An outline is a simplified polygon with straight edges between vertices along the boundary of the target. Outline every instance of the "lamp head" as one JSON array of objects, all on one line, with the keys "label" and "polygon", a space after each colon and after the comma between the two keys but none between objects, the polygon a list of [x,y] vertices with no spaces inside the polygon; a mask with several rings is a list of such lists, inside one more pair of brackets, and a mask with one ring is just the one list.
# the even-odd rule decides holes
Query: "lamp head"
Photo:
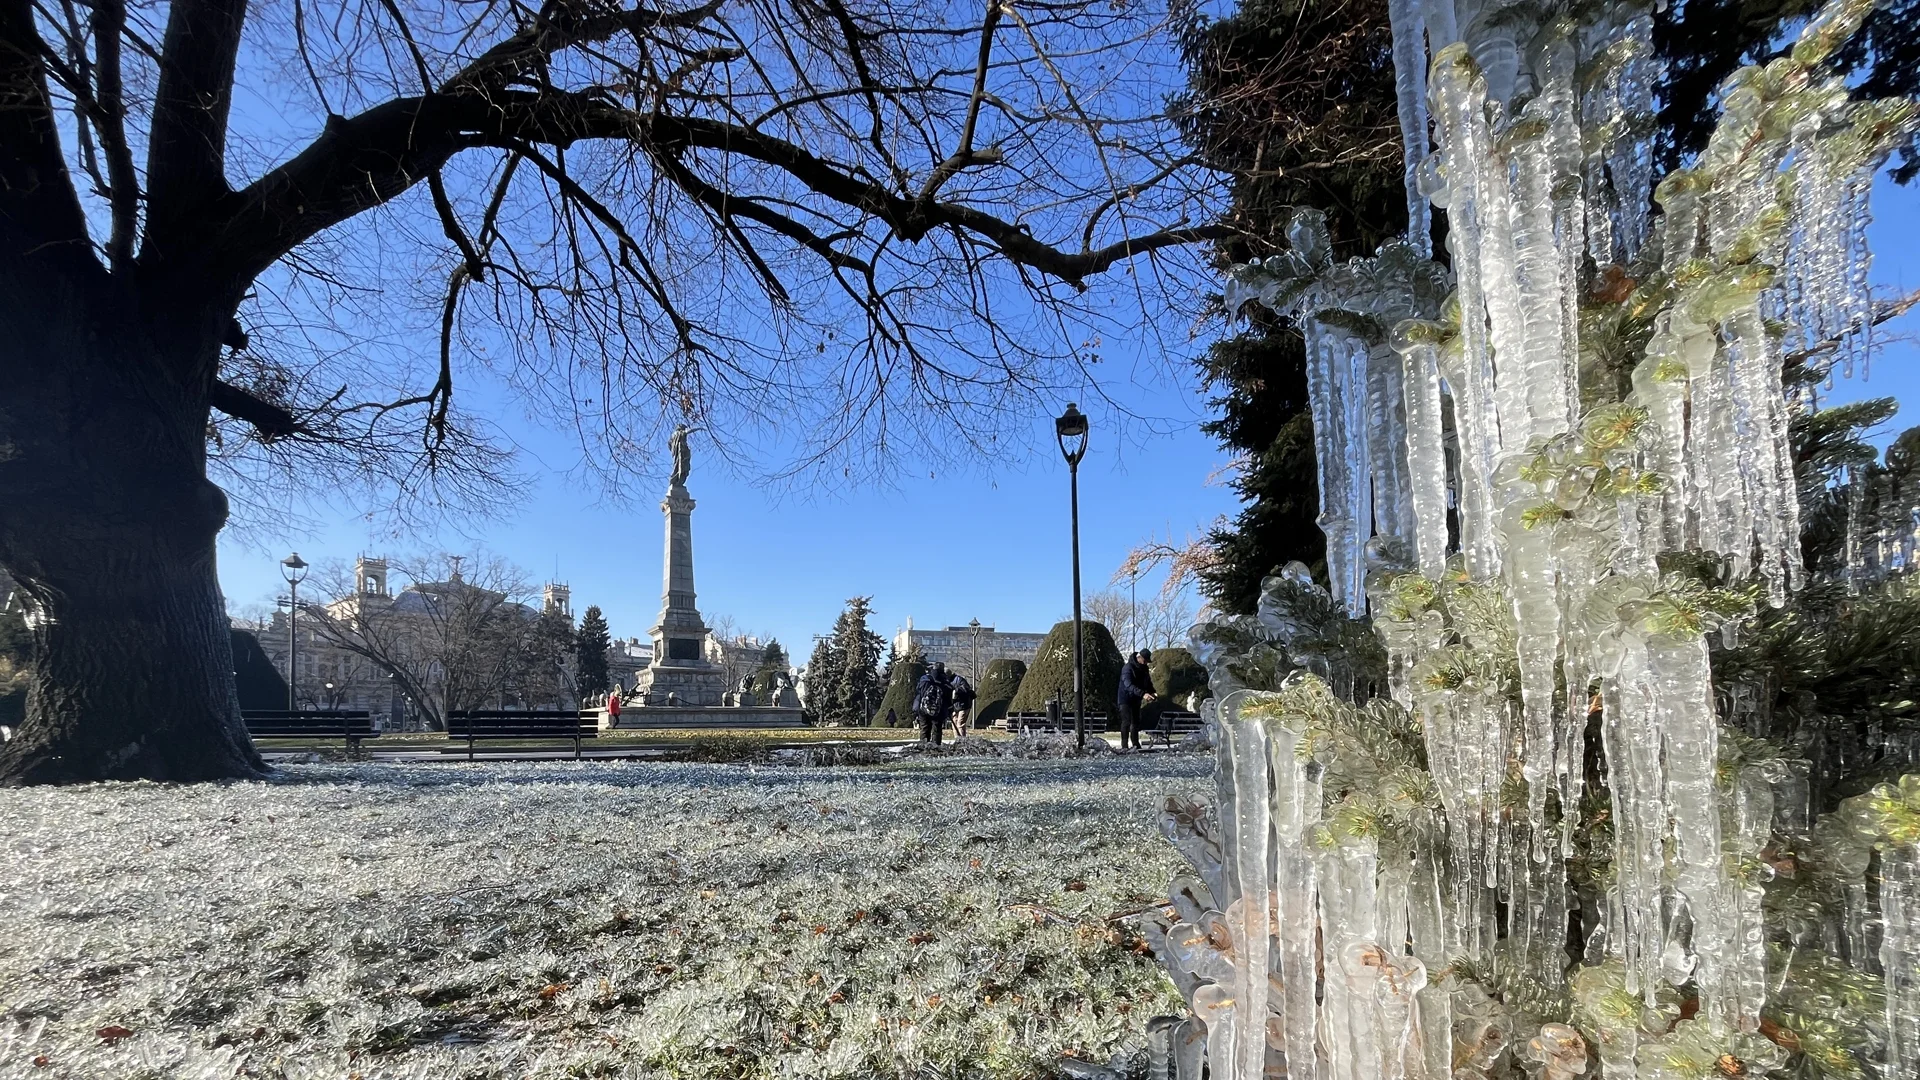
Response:
[{"label": "lamp head", "polygon": [[281,561],[283,577],[291,584],[298,584],[306,575],[308,565],[296,552]]},{"label": "lamp head", "polygon": [[[1069,402],[1065,412],[1055,420],[1057,439],[1063,454],[1070,466],[1076,466],[1086,452],[1089,424],[1087,416],[1079,411],[1076,403]],[[1078,439],[1077,445],[1070,447],[1069,440]]]}]

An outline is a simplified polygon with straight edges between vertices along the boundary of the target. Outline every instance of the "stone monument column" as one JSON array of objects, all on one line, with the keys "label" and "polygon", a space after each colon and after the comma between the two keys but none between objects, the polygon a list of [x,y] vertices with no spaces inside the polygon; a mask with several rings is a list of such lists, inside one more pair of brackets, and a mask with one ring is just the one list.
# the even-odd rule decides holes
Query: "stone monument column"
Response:
[{"label": "stone monument column", "polygon": [[661,504],[665,526],[662,610],[650,633],[654,646],[654,662],[640,673],[638,689],[650,705],[663,705],[671,693],[681,705],[720,706],[725,692],[723,673],[704,658],[704,644],[709,632],[697,608],[694,578],[691,516],[696,504],[684,484],[691,466],[685,425],[676,428],[670,441],[674,467],[669,489]]}]

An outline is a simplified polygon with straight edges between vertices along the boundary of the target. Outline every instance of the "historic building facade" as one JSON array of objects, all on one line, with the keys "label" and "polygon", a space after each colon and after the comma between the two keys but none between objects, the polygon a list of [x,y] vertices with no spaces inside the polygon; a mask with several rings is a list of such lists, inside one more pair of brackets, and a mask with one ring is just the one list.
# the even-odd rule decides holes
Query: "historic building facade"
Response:
[{"label": "historic building facade", "polygon": [[893,648],[903,657],[917,647],[929,663],[942,662],[951,670],[977,681],[992,660],[1004,658],[1015,659],[1031,665],[1045,637],[1045,633],[1003,632],[991,626],[956,625],[938,629],[917,629],[909,618],[906,627],[897,632],[893,640]]},{"label": "historic building facade", "polygon": [[[300,708],[365,710],[387,729],[416,726],[419,709],[381,664],[333,640],[321,624],[323,618],[339,626],[376,625],[388,652],[429,654],[428,640],[439,631],[435,609],[457,600],[456,593],[480,588],[462,579],[457,564],[447,581],[413,583],[396,594],[389,589],[387,560],[362,556],[355,561],[353,593],[313,607],[303,600],[301,617],[296,621],[298,672],[289,675],[289,642],[287,611],[277,610],[266,628],[257,631],[258,642],[277,670],[291,682]],[[572,621],[570,589],[565,583],[549,582],[543,586],[541,608],[510,602],[514,613],[530,620],[547,611]],[[432,681],[437,674],[429,669],[420,675]]]}]

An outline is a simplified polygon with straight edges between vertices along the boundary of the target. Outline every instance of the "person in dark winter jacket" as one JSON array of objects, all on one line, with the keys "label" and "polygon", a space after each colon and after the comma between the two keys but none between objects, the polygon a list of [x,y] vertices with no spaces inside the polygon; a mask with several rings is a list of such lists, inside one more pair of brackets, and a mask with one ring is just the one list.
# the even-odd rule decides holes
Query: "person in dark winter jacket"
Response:
[{"label": "person in dark winter jacket", "polygon": [[1154,701],[1156,696],[1150,672],[1151,654],[1149,650],[1140,650],[1131,656],[1123,669],[1119,685],[1117,701],[1121,747],[1139,749],[1140,712],[1144,703]]},{"label": "person in dark winter jacket", "polygon": [[919,724],[920,741],[940,746],[945,726],[953,710],[955,696],[953,678],[947,671],[943,663],[935,663],[917,683],[913,698],[912,707]]},{"label": "person in dark winter jacket", "polygon": [[971,721],[972,706],[977,698],[977,693],[968,679],[955,673],[951,677],[953,692],[953,705],[950,714],[956,740],[965,737]]}]

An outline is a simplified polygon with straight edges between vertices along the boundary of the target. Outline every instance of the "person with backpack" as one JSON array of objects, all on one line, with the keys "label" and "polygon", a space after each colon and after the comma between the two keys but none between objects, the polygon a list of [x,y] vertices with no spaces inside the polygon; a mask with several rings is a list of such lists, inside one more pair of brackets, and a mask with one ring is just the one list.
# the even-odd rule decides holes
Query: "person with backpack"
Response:
[{"label": "person with backpack", "polygon": [[1143,649],[1133,654],[1123,668],[1119,685],[1117,702],[1121,749],[1140,749],[1140,714],[1143,704],[1153,701],[1156,697],[1150,670],[1151,652]]},{"label": "person with backpack", "polygon": [[944,663],[936,663],[917,682],[913,700],[913,711],[918,721],[921,742],[941,745],[943,732],[954,705],[954,690],[953,677],[947,672]]}]

